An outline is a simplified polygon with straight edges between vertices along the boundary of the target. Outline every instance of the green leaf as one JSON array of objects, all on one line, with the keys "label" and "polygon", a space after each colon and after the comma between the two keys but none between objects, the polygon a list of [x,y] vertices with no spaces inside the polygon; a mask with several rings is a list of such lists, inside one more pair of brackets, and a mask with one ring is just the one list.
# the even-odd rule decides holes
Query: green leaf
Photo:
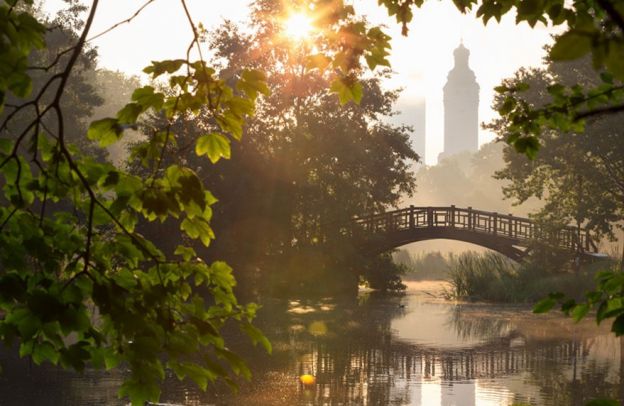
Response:
[{"label": "green leaf", "polygon": [[339,78],[333,81],[330,87],[330,92],[336,93],[342,106],[350,101],[354,101],[356,103],[360,103],[363,93],[363,88],[360,82],[349,83],[348,81]]},{"label": "green leaf", "polygon": [[549,311],[555,306],[557,302],[554,299],[550,298],[546,298],[541,300],[536,304],[534,305],[533,309],[533,313],[545,313]]},{"label": "green leaf", "polygon": [[572,311],[571,314],[573,319],[577,322],[584,318],[590,309],[589,305],[585,303],[577,305]]},{"label": "green leaf", "polygon": [[363,87],[361,83],[357,82],[352,85],[351,89],[350,89],[353,96],[353,101],[357,104],[359,104],[363,96]]},{"label": "green leaf", "polygon": [[205,246],[209,246],[210,242],[214,237],[214,233],[207,222],[202,218],[198,217],[190,218],[186,217],[182,222],[179,228],[186,233],[190,238],[195,239],[199,238]]},{"label": "green leaf", "polygon": [[210,160],[213,164],[217,162],[222,158],[229,159],[231,155],[230,140],[220,133],[211,133],[199,137],[196,144],[196,154],[199,156],[207,155]]},{"label": "green leaf", "polygon": [[165,73],[173,73],[180,69],[181,66],[186,63],[186,60],[180,59],[175,60],[152,61],[152,65],[149,66],[144,69],[143,72],[148,74],[152,74],[152,77],[155,78]]},{"label": "green leaf", "polygon": [[533,136],[529,136],[527,137],[521,137],[516,140],[513,144],[516,151],[520,153],[524,153],[529,159],[535,159],[539,150],[540,146],[539,140]]},{"label": "green leaf", "polygon": [[136,102],[142,106],[143,110],[148,110],[146,109],[151,108],[157,111],[161,109],[163,105],[164,101],[164,95],[161,93],[156,93],[154,88],[151,86],[145,86],[135,90],[132,95],[132,100]]},{"label": "green leaf", "polygon": [[43,362],[47,360],[56,365],[58,363],[60,356],[59,352],[56,349],[51,343],[47,342],[40,343],[34,344],[33,348],[32,357],[35,364],[39,365]]},{"label": "green leaf", "polygon": [[550,56],[554,61],[573,60],[581,57],[588,53],[591,49],[591,37],[586,34],[573,31],[569,31],[556,38],[555,43],[551,49]]},{"label": "green leaf", "polygon": [[608,54],[605,60],[605,64],[607,68],[612,75],[619,80],[624,80],[624,43],[614,40],[609,42]]},{"label": "green leaf", "polygon": [[244,70],[241,75],[241,80],[236,84],[237,88],[245,93],[248,97],[252,99],[257,99],[258,93],[263,94],[266,96],[270,95],[270,90],[266,82],[266,75],[262,71],[256,70]]},{"label": "green leaf", "polygon": [[330,58],[322,54],[316,54],[314,55],[308,56],[306,66],[306,68],[310,70],[314,69],[318,69],[324,72],[331,62]]},{"label": "green leaf", "polygon": [[238,375],[242,375],[245,379],[249,380],[251,377],[251,372],[244,361],[236,354],[226,349],[215,349],[215,352],[218,354],[220,358],[225,359],[228,363],[233,372]]},{"label": "green leaf", "polygon": [[119,124],[131,124],[129,125],[135,124],[137,120],[139,115],[144,111],[143,107],[137,103],[127,103],[117,114],[117,119]]},{"label": "green leaf", "polygon": [[97,141],[101,147],[106,147],[111,145],[119,140],[123,134],[123,130],[117,119],[111,118],[106,118],[92,122],[87,133],[87,137],[91,140]]},{"label": "green leaf", "polygon": [[243,323],[241,326],[242,330],[250,337],[254,345],[260,343],[265,349],[270,355],[272,351],[272,346],[270,342],[266,336],[258,329],[250,323]]},{"label": "green leaf", "polygon": [[202,391],[206,391],[207,387],[209,381],[213,381],[218,377],[209,369],[204,368],[196,364],[183,362],[181,363],[170,363],[170,365],[176,374],[178,379],[182,380],[187,376],[195,382],[199,387]]},{"label": "green leaf", "polygon": [[178,245],[174,253],[174,255],[180,255],[185,261],[189,261],[192,258],[198,257],[194,249],[193,248],[184,246]]},{"label": "green leaf", "polygon": [[13,147],[14,143],[12,140],[5,138],[0,138],[0,153],[9,154],[11,151]]},{"label": "green leaf", "polygon": [[620,314],[618,317],[617,316],[612,324],[611,332],[612,331],[616,336],[620,336],[624,335],[624,314]]},{"label": "green leaf", "polygon": [[160,387],[155,383],[149,383],[145,380],[141,381],[129,380],[123,383],[118,393],[119,397],[123,397],[126,396],[130,398],[132,406],[145,406],[146,402],[157,402],[160,396]]}]

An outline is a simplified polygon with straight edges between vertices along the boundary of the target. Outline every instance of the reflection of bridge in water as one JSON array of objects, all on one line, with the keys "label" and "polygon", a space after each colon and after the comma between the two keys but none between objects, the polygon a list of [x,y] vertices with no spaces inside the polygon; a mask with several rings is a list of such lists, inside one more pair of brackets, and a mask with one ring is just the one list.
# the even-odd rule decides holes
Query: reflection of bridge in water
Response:
[{"label": "reflection of bridge in water", "polygon": [[597,247],[588,231],[581,228],[569,226],[556,229],[549,229],[530,219],[469,208],[445,207],[411,207],[355,218],[351,223],[349,228],[342,231],[351,234],[361,246],[372,252],[383,252],[410,243],[433,239],[452,239],[476,244],[496,251],[514,260],[520,260],[527,252],[532,242],[539,241],[546,242],[559,248],[582,254],[597,252]]},{"label": "reflection of bridge in water", "polygon": [[[555,404],[567,404],[576,405],[577,401],[572,402],[568,397],[574,395],[574,385],[578,386],[577,391],[584,393],[596,389],[618,385],[604,381],[604,377],[614,372],[605,366],[607,372],[597,373],[595,382],[586,376],[581,379],[582,370],[588,366],[593,339],[558,341],[539,341],[515,346],[506,339],[484,343],[474,348],[436,349],[423,347],[396,341],[382,348],[338,354],[329,353],[320,348],[313,354],[318,380],[317,397],[357,401],[349,404],[449,405],[473,406],[479,404],[480,397],[491,382],[507,378],[528,380],[534,385],[531,391],[530,386],[522,385],[526,393],[516,394],[509,392],[510,400],[516,395],[515,401],[531,398],[535,401],[545,394]],[[553,370],[552,363],[559,365],[567,364],[570,370]],[[578,405],[583,404],[581,395]],[[550,391],[562,391],[554,394]]]},{"label": "reflection of bridge in water", "polygon": [[452,350],[428,350],[420,351],[401,357],[402,366],[398,369],[409,378],[411,374],[422,375],[425,379],[437,377],[444,381],[462,381],[487,378],[499,378],[504,376],[516,374],[522,371],[533,370],[544,368],[545,364],[554,360],[568,360],[581,359],[589,354],[590,341],[575,341],[559,342],[549,345],[542,343],[538,345],[511,347],[506,340],[497,343],[490,343],[476,348]]}]

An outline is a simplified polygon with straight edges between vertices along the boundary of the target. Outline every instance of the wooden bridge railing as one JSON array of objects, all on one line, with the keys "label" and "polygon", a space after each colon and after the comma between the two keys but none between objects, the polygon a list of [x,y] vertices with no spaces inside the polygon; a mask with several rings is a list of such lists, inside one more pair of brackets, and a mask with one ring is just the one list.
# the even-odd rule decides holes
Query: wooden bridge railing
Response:
[{"label": "wooden bridge railing", "polygon": [[531,219],[468,208],[446,207],[411,207],[353,219],[351,232],[374,234],[425,228],[449,228],[465,230],[508,238],[522,242],[528,242],[534,240],[546,240],[555,242],[560,247],[574,250],[589,251],[597,251],[597,247],[592,240],[588,231],[570,226],[553,231],[541,228],[538,224]]}]

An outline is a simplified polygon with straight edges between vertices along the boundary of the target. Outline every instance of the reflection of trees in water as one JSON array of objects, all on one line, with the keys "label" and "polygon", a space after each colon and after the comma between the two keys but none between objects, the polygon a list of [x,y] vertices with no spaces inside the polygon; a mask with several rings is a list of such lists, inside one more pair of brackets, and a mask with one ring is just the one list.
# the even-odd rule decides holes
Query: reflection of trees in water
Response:
[{"label": "reflection of trees in water", "polygon": [[[239,395],[232,395],[227,388],[218,386],[207,393],[200,392],[192,385],[168,376],[161,401],[175,404],[262,405],[407,405],[417,401],[413,387],[423,382],[438,382],[443,385],[479,381],[479,386],[487,386],[494,378],[498,389],[510,377],[519,387],[509,386],[518,401],[528,401],[532,396],[544,399],[551,405],[579,405],[591,398],[601,396],[617,397],[618,384],[609,381],[616,373],[614,363],[601,363],[592,359],[593,339],[547,339],[528,334],[520,340],[516,340],[526,328],[496,316],[486,308],[456,308],[448,314],[447,326],[455,330],[461,339],[477,338],[480,343],[469,348],[444,349],[421,346],[396,340],[392,335],[391,321],[405,313],[401,297],[383,297],[373,294],[366,300],[331,301],[266,301],[259,315],[258,323],[271,339],[275,352],[270,356],[249,346],[244,339],[234,349],[249,361],[254,377],[251,382],[242,382]],[[17,365],[28,365],[15,359],[3,366],[12,373],[0,379],[0,386],[5,400],[20,399],[25,401],[7,401],[7,404],[89,404],[85,399],[96,399],[91,404],[115,404],[119,374],[95,375],[89,372],[82,376],[57,373],[51,369],[20,370]],[[298,382],[298,375],[312,372],[317,378],[317,385],[305,390]],[[24,398],[23,392],[33,392]]]},{"label": "reflection of trees in water", "polygon": [[[402,398],[401,404],[409,403],[409,392],[407,387],[399,395],[395,388],[395,371],[400,369],[401,358],[397,356],[392,346],[391,320],[405,313],[405,308],[400,307],[400,297],[381,297],[372,293],[367,300],[352,304],[347,308],[330,315],[325,319],[329,333],[323,337],[318,337],[313,350],[308,357],[299,358],[298,367],[301,371],[310,368],[316,374],[318,383],[312,391],[314,404],[387,405],[392,404],[392,399]],[[298,340],[306,341],[306,332],[301,332]],[[307,320],[299,319],[300,323],[305,324]],[[310,319],[314,319],[314,315],[307,315]],[[303,397],[306,390],[301,388]]]},{"label": "reflection of trees in water", "polygon": [[[424,382],[439,382],[448,390],[450,384],[479,381],[481,388],[495,380],[496,389],[508,384],[517,401],[536,400],[554,405],[582,404],[578,399],[588,399],[598,396],[617,396],[617,386],[606,381],[610,366],[591,361],[592,339],[547,339],[532,335],[520,336],[525,327],[494,316],[487,308],[477,307],[475,312],[460,308],[448,314],[448,326],[456,331],[460,338],[477,338],[481,343],[468,348],[445,349],[420,346],[394,339],[391,330],[391,320],[404,314],[400,298],[371,296],[368,300],[343,302],[303,301],[288,305],[281,302],[266,305],[260,316],[260,323],[273,342],[275,350],[271,357],[259,355],[255,350],[242,355],[251,361],[255,380],[242,386],[241,393],[234,398],[227,392],[218,390],[215,395],[197,394],[202,403],[282,405],[401,405],[418,404],[413,387]],[[188,387],[171,381],[164,400],[181,403],[183,394],[189,398]],[[302,373],[313,373],[317,378],[317,384],[309,389],[303,388],[296,379]],[[309,329],[316,322],[322,322],[325,327]]]},{"label": "reflection of trees in water", "polygon": [[541,362],[531,365],[527,382],[537,386],[544,397],[551,400],[552,404],[578,406],[585,405],[589,400],[602,397],[608,397],[616,399],[620,396],[618,392],[620,384],[613,380],[614,369],[618,366],[614,363],[600,362],[590,358],[590,350],[593,344],[592,338],[565,343],[568,350],[563,359],[568,364],[567,368],[552,368],[552,362],[558,354],[546,353]]},{"label": "reflection of trees in water", "polygon": [[[580,339],[542,338],[535,338],[521,334],[524,329],[505,319],[498,319],[484,313],[465,311],[464,307],[458,306],[450,310],[448,325],[455,330],[461,339],[484,339],[485,343],[467,352],[442,360],[443,377],[451,380],[458,376],[464,376],[470,379],[482,377],[492,378],[515,374],[526,371],[530,374],[526,382],[539,388],[539,393],[553,405],[583,405],[589,400],[601,397],[621,398],[620,384],[608,380],[613,374],[616,364],[591,360],[590,353],[595,344],[595,339],[586,337]],[[514,347],[514,340],[521,337],[522,346]]]},{"label": "reflection of trees in water", "polygon": [[0,375],[0,405],[35,405],[39,406],[54,405],[121,405],[126,404],[117,398],[117,391],[122,381],[122,372],[118,369],[108,372],[86,369],[83,375],[72,371],[67,371],[48,365],[37,366],[28,360],[17,358],[17,348],[11,350],[5,349],[0,353],[0,364],[2,368]]}]

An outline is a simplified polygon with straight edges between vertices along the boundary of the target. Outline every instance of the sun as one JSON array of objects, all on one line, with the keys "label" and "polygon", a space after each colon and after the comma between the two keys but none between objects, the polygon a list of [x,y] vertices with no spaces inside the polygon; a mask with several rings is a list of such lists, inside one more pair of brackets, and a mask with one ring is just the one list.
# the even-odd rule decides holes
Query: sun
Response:
[{"label": "sun", "polygon": [[283,25],[284,30],[284,34],[289,38],[296,41],[300,41],[304,40],[310,36],[314,30],[313,21],[311,17],[306,14],[302,13],[294,13],[289,16],[285,21]]}]

